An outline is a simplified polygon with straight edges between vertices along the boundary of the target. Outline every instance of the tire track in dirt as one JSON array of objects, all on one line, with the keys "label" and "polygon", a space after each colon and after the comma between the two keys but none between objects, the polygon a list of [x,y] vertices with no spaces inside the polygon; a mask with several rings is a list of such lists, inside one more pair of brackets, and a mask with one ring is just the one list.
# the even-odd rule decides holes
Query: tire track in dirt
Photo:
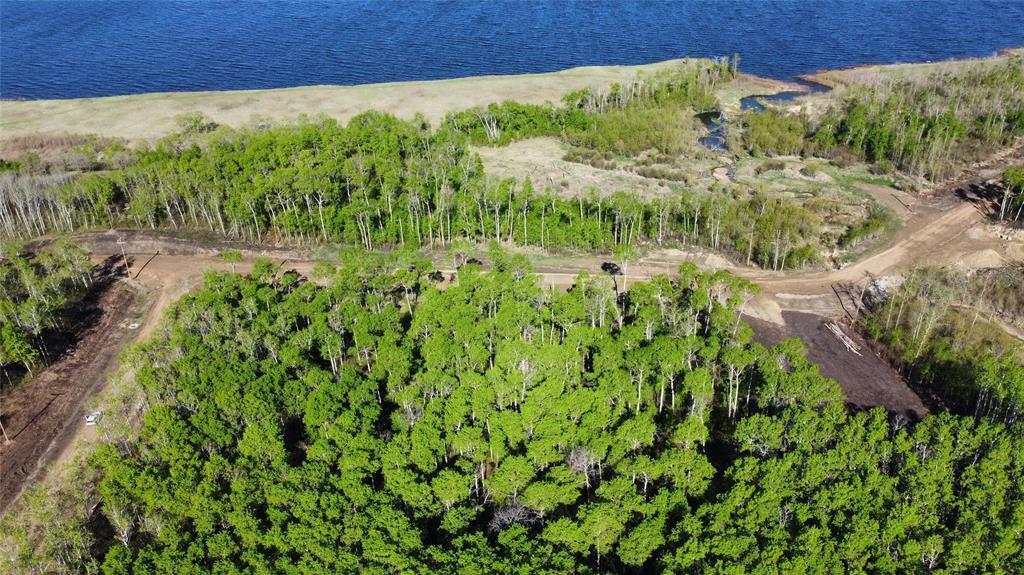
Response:
[{"label": "tire track in dirt", "polygon": [[899,269],[909,268],[918,262],[936,254],[940,249],[950,243],[973,226],[983,221],[984,216],[974,205],[965,202],[957,205],[921,228],[901,233],[899,239],[887,248],[841,269],[829,272],[795,273],[787,276],[736,272],[757,282],[764,288],[775,292],[806,293],[824,293],[830,290],[833,284],[862,281],[866,275],[878,276]]},{"label": "tire track in dirt", "polygon": [[[658,274],[672,274],[683,261],[694,261],[706,268],[726,270],[759,284],[764,292],[749,306],[745,315],[768,339],[797,336],[805,339],[811,358],[833,358],[834,369],[823,370],[839,381],[852,404],[858,406],[883,405],[895,412],[922,415],[923,405],[894,372],[879,376],[888,366],[873,356],[844,365],[853,358],[834,358],[843,353],[824,335],[820,324],[844,313],[832,286],[861,282],[868,274],[878,276],[908,268],[924,258],[941,264],[950,255],[941,251],[985,217],[970,201],[947,201],[917,208],[888,247],[841,269],[825,272],[771,272],[733,264],[720,256],[700,250],[658,250],[630,265],[627,282],[644,281]],[[245,260],[237,266],[238,271],[248,271],[256,257],[267,256],[301,273],[309,273],[315,262],[309,253],[299,250],[240,245],[236,242],[192,240],[167,233],[134,230],[81,234],[75,239],[93,249],[94,257],[121,254],[114,242],[119,236],[127,236],[126,250],[139,261],[132,266],[138,283],[152,292],[154,299],[135,337],[150,335],[169,306],[201,281],[204,270],[230,268],[217,256],[223,249],[241,250]],[[8,457],[9,448],[0,448],[0,512],[25,483],[36,479],[47,464],[68,446],[80,428],[84,398],[103,388],[107,373],[116,365],[117,353],[128,338],[114,337],[109,327],[114,318],[126,312],[129,302],[111,302],[105,308],[105,329],[93,329],[88,337],[94,344],[80,344],[72,355],[51,367],[45,380],[35,387],[55,385],[62,374],[75,375],[83,384],[78,387],[63,385],[67,390],[54,399],[37,421],[20,425],[28,430],[50,429],[19,458]],[[584,256],[565,264],[536,266],[543,284],[568,289],[579,272],[601,274],[601,264],[610,257]],[[103,350],[89,361],[81,357],[83,347]],[[855,380],[868,374],[874,378],[867,387]],[[787,325],[796,318],[791,312],[802,312],[796,325]]]},{"label": "tire track in dirt", "polygon": [[3,392],[5,422],[11,441],[5,444],[0,440],[0,513],[5,511],[26,486],[37,480],[70,443],[83,425],[85,400],[101,388],[110,372],[116,368],[120,351],[136,332],[128,327],[137,320],[139,303],[143,299],[139,289],[121,280],[114,280],[100,295],[96,304],[101,315],[82,332],[74,347],[33,377]]}]

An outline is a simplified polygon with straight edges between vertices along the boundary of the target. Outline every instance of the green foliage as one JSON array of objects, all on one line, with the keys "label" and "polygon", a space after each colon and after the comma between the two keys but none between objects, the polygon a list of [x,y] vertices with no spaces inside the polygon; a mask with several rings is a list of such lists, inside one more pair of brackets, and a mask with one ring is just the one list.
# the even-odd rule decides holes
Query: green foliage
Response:
[{"label": "green foliage", "polygon": [[999,207],[998,219],[1005,222],[1024,223],[1024,219],[1020,216],[1024,213],[1024,166],[1017,166],[1006,169],[1003,175],[1004,185],[1004,191]]},{"label": "green foliage", "polygon": [[235,272],[235,266],[242,261],[242,255],[239,251],[235,250],[227,250],[221,253],[221,258],[224,262],[229,264],[231,266],[231,270]]},{"label": "green foliage", "polygon": [[678,153],[686,148],[694,131],[694,112],[713,108],[715,100],[712,92],[716,84],[732,78],[735,74],[726,61],[693,60],[623,84],[616,83],[607,89],[584,89],[564,96],[562,106],[523,104],[509,101],[450,114],[444,120],[441,128],[466,135],[473,143],[503,145],[516,140],[540,136],[560,136],[572,144],[599,152],[611,152],[630,155],[652,149],[667,153]]},{"label": "green foliage", "polygon": [[18,161],[0,158],[0,172],[16,172],[20,170],[21,165]]},{"label": "green foliage", "polygon": [[[100,561],[94,556],[96,539],[87,524],[87,510],[91,507],[95,490],[94,475],[75,470],[68,475],[66,484],[54,486],[47,482],[38,482],[19,496],[18,504],[23,511],[20,515],[7,511],[0,519],[0,562],[5,573],[75,574],[100,572]],[[31,517],[31,521],[21,521],[24,516]]]},{"label": "green foliage", "polygon": [[200,112],[182,113],[175,117],[175,121],[181,134],[186,135],[195,135],[210,132],[217,128],[218,124]]},{"label": "green foliage", "polygon": [[971,281],[967,282],[967,290],[963,297],[975,307],[1001,318],[1008,323],[1024,328],[1024,266],[996,268],[978,270]]},{"label": "green foliage", "polygon": [[477,108],[449,114],[444,120],[443,127],[465,135],[474,143],[485,143],[495,145],[504,145],[514,141],[533,137],[558,135],[567,130],[587,128],[594,119],[581,111],[553,107],[549,104],[545,105],[526,104],[510,101],[506,101],[499,104],[495,103],[483,108]]},{"label": "green foliage", "polygon": [[111,174],[90,174],[77,178],[54,195],[30,191],[9,202],[0,202],[0,217],[7,233],[33,235],[49,229],[67,231],[90,226],[193,227],[258,242],[273,237],[297,242],[332,241],[373,249],[392,246],[445,247],[462,238],[481,243],[490,241],[555,250],[610,250],[620,244],[683,242],[731,250],[753,263],[778,268],[806,259],[799,254],[815,255],[822,246],[818,219],[794,201],[707,195],[682,190],[648,202],[629,192],[570,199],[534,190],[530,181],[486,181],[479,159],[469,152],[464,139],[445,131],[430,132],[387,115],[371,113],[356,117],[345,127],[331,121],[268,129],[215,134],[202,149],[194,145],[178,151],[165,145],[144,153],[137,164]]},{"label": "green foliage", "polygon": [[5,372],[9,366],[14,365],[30,370],[47,357],[43,332],[61,327],[63,316],[69,306],[90,284],[92,265],[84,251],[70,243],[58,243],[49,252],[25,253],[21,244],[9,243],[3,247],[0,257],[0,366]]},{"label": "green foliage", "polygon": [[1006,183],[1010,188],[1016,191],[1024,191],[1024,166],[1018,166],[1009,168],[1004,172],[1003,176]]},{"label": "green foliage", "polygon": [[742,134],[742,144],[745,150],[756,156],[795,155],[800,153],[803,149],[806,129],[805,120],[801,117],[772,110],[748,113],[742,116],[743,129]]},{"label": "green foliage", "polygon": [[884,208],[880,207],[873,207],[870,212],[867,219],[855,223],[848,228],[838,240],[839,247],[848,248],[856,247],[860,242],[875,238],[881,233],[897,224],[892,213]]},{"label": "green foliage", "polygon": [[1024,134],[1024,59],[1013,56],[1004,64],[972,67],[956,72],[939,73],[918,81],[894,80],[867,87],[855,87],[826,115],[814,136],[816,146],[822,151],[845,145],[872,163],[886,161],[905,171],[935,179],[949,177],[996,147],[1005,145]]},{"label": "green foliage", "polygon": [[[450,116],[442,129],[433,131],[420,120],[408,122],[375,112],[357,116],[344,126],[323,117],[285,126],[173,136],[136,155],[123,169],[49,181],[21,178],[11,181],[10,192],[0,203],[0,219],[6,237],[33,236],[51,231],[68,232],[91,227],[198,228],[249,241],[334,242],[371,249],[412,246],[442,249],[459,240],[500,243],[554,250],[612,251],[618,245],[685,243],[729,251],[748,263],[780,269],[813,263],[832,240],[822,237],[820,222],[814,213],[789,199],[770,200],[746,193],[702,194],[679,188],[654,201],[626,192],[577,198],[560,197],[554,190],[535,191],[530,181],[489,181],[469,145],[486,126],[478,116],[502,118],[502,138],[533,136],[556,128],[588,162],[613,162],[616,154],[646,153],[645,159],[670,158],[688,144],[695,108],[708,107],[712,86],[731,77],[727,64],[698,61],[604,91],[586,90],[568,95],[562,108],[506,103]],[[658,165],[639,169],[652,176],[684,181],[687,175]]]},{"label": "green foliage", "polygon": [[822,414],[792,407],[775,417],[754,415],[738,424],[735,434],[741,453],[727,473],[731,487],[683,521],[671,538],[683,542],[666,560],[667,572],[714,574],[739,573],[1014,573],[1024,568],[1020,530],[1024,493],[1018,480],[1024,472],[1024,441],[1020,433],[999,425],[944,415],[932,416],[910,428],[891,423],[883,410],[848,415],[836,407]]},{"label": "green foliage", "polygon": [[[989,274],[968,277],[951,270],[924,267],[914,270],[905,277],[902,284],[888,296],[873,302],[873,311],[862,320],[870,337],[884,343],[895,362],[904,366],[907,377],[960,413],[1013,423],[1024,413],[1024,365],[1016,358],[1021,343],[998,329],[993,333],[984,329],[986,321],[978,322],[983,309],[995,307],[1001,300],[997,281],[1008,278]],[[1019,275],[1009,285],[1018,287],[1015,297],[1019,299],[1019,288],[1024,282]]]},{"label": "green foliage", "polygon": [[[492,273],[465,265],[454,284],[441,291],[432,286],[425,262],[368,255],[334,273],[323,287],[280,272],[248,277],[210,272],[203,288],[184,297],[171,312],[163,333],[131,353],[147,410],[137,439],[121,437],[92,456],[102,475],[103,508],[124,549],[106,555],[108,571],[276,570],[299,565],[296,572],[463,571],[474,563],[486,571],[515,557],[514,572],[587,572],[596,565],[646,565],[666,548],[670,519],[689,512],[689,499],[705,492],[715,471],[702,451],[714,418],[715,382],[727,377],[732,396],[755,395],[769,368],[755,359],[777,353],[754,344],[735,310],[754,290],[745,280],[684,265],[675,281],[663,276],[635,286],[618,302],[609,279],[582,275],[569,293],[545,292],[516,258],[494,251]],[[809,371],[803,385],[831,387],[830,400],[793,398],[798,405],[819,406],[838,399],[836,385]],[[738,401],[727,417],[737,419],[754,407]]]},{"label": "green foliage", "polygon": [[772,171],[780,171],[786,168],[785,162],[778,160],[768,160],[760,163],[755,169],[755,174],[760,175]]},{"label": "green foliage", "polygon": [[813,178],[819,174],[822,171],[819,165],[813,163],[809,163],[800,168],[800,173],[805,176]]},{"label": "green foliage", "polygon": [[694,117],[692,108],[684,104],[672,104],[649,108],[633,106],[620,110],[614,110],[594,116],[586,129],[571,130],[566,133],[565,140],[575,146],[598,152],[609,152],[616,155],[633,156],[649,150],[665,154],[678,155],[690,150],[696,140],[698,125]]},{"label": "green foliage", "polygon": [[36,517],[0,531],[11,551],[5,559],[19,569],[82,571],[98,560],[106,573],[263,572],[303,573],[680,573],[801,572],[978,573],[1014,572],[1021,569],[1022,437],[1018,428],[942,415],[911,425],[877,411],[847,416],[839,388],[808,361],[798,340],[767,349],[750,341],[751,329],[740,321],[737,308],[752,295],[753,284],[722,272],[700,272],[692,263],[617,295],[609,278],[581,274],[569,292],[543,291],[520,259],[492,249],[490,273],[466,264],[442,291],[429,280],[431,265],[409,256],[354,255],[317,285],[267,264],[251,277],[216,272],[173,307],[159,334],[128,353],[138,387],[126,405],[145,406],[141,429],[105,428],[106,442],[91,457],[105,530],[89,533],[80,512],[39,510]]}]

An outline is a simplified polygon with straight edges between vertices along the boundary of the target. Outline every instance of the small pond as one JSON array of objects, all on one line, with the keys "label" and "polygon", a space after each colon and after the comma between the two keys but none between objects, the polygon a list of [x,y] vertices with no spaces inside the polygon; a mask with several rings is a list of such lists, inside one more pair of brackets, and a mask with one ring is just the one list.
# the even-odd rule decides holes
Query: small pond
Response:
[{"label": "small pond", "polygon": [[[797,98],[809,94],[826,92],[830,89],[822,85],[806,82],[799,82],[808,88],[804,91],[786,91],[768,95],[752,95],[741,99],[740,108],[744,111],[751,110],[759,112],[766,110],[766,104],[776,104],[792,102]],[[697,117],[709,132],[699,139],[700,144],[710,150],[727,150],[727,128],[724,114],[716,110],[698,114]]]}]

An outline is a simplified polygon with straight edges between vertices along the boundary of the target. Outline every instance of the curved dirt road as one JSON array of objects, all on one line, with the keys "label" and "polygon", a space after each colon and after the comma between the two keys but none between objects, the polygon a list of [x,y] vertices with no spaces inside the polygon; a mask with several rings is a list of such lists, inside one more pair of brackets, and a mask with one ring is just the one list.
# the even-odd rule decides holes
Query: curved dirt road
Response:
[{"label": "curved dirt road", "polygon": [[[985,216],[972,202],[946,199],[937,203],[920,206],[914,216],[908,219],[888,246],[839,270],[809,272],[776,272],[735,264],[706,250],[656,250],[629,265],[626,281],[642,281],[663,273],[674,273],[682,261],[693,261],[706,268],[723,269],[759,284],[765,296],[783,295],[781,299],[799,302],[826,294],[834,297],[833,286],[839,284],[855,284],[870,276],[878,277],[911,267],[920,262],[947,264],[955,263],[964,253],[1001,248],[998,240],[980,239],[953,250],[953,246],[971,228],[983,224]],[[176,298],[172,292],[180,293],[199,280],[204,269],[228,267],[217,255],[221,249],[239,249],[232,244],[210,245],[184,240],[162,232],[148,233],[135,231],[79,234],[75,240],[91,248],[96,259],[119,254],[112,244],[119,235],[129,234],[124,247],[133,259],[132,274],[145,285],[158,290],[160,297],[154,309],[158,311]],[[563,258],[556,264],[538,263],[536,269],[546,285],[570,286],[579,272],[601,273],[601,265],[610,257],[584,256],[567,261]],[[250,246],[241,250],[246,257],[238,267],[244,271],[257,256],[267,256],[286,264],[285,268],[309,271],[316,260],[306,252]]]},{"label": "curved dirt road", "polygon": [[841,269],[827,272],[782,274],[739,273],[759,283],[767,290],[791,293],[822,293],[830,290],[832,285],[839,283],[855,283],[864,279],[866,275],[877,276],[913,266],[917,262],[933,258],[943,260],[941,251],[972,227],[983,221],[984,216],[972,203],[962,202],[921,227],[903,228],[894,243],[885,249],[851,264]]},{"label": "curved dirt road", "polygon": [[[726,270],[758,283],[764,291],[744,310],[761,337],[768,339],[797,336],[807,342],[809,357],[821,366],[824,374],[838,380],[854,406],[884,405],[894,411],[921,415],[928,412],[909,388],[880,360],[870,353],[858,358],[846,357],[829,335],[823,335],[825,321],[840,317],[846,311],[834,286],[857,284],[869,276],[892,274],[921,262],[949,264],[972,252],[1011,247],[989,237],[965,238],[965,233],[976,227],[984,230],[984,215],[974,204],[948,197],[934,203],[919,205],[887,247],[841,269],[823,272],[773,272],[733,264],[710,252],[698,250],[657,250],[629,265],[627,282],[646,280],[657,274],[674,273],[682,261],[693,261],[705,268]],[[78,234],[74,240],[92,249],[95,259],[121,254],[117,239],[125,237],[133,279],[152,294],[153,303],[132,340],[150,334],[169,305],[202,281],[202,274],[209,269],[229,269],[218,255],[224,249],[239,249],[245,257],[236,269],[247,271],[257,256],[272,257],[286,268],[308,274],[316,261],[308,252],[259,246],[244,246],[220,240],[196,241],[163,232],[115,231]],[[550,265],[542,263],[535,266],[545,285],[568,288],[580,272],[600,273],[606,257],[586,256]],[[67,452],[74,436],[82,436],[79,417],[73,416],[67,421],[53,423],[61,429],[39,449],[46,453]],[[108,369],[95,371],[88,389],[102,389]],[[1013,245],[1024,254],[1024,238]],[[80,402],[70,413],[82,410]],[[438,255],[435,259],[439,264],[446,259]]]}]

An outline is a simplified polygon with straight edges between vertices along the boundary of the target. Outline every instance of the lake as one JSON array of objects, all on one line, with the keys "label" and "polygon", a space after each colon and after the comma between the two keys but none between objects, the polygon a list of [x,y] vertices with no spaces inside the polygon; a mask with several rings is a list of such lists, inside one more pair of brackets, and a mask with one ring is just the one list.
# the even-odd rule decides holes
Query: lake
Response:
[{"label": "lake", "polygon": [[743,71],[783,79],[814,70],[864,64],[988,55],[1002,48],[1024,45],[1024,2],[815,1],[751,2],[726,1],[654,2],[436,2],[432,1],[314,2],[0,0],[0,98],[70,98],[150,92],[268,88],[322,84],[345,84],[552,71],[580,65],[637,64],[679,57],[741,54]]}]

